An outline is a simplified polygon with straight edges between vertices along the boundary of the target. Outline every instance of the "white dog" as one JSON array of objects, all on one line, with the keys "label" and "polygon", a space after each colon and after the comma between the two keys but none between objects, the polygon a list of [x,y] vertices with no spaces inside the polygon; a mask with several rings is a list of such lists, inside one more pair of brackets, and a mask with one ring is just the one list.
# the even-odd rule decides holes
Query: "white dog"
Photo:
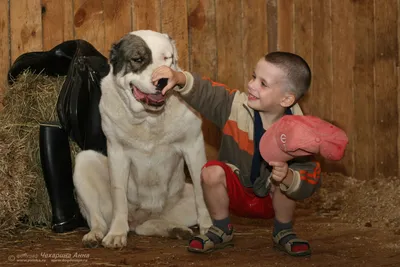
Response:
[{"label": "white dog", "polygon": [[[163,97],[151,82],[152,72],[161,65],[167,65],[178,71],[176,44],[167,34],[144,30],[132,32],[123,37],[118,43],[113,45],[110,58],[110,72],[101,82],[102,95],[99,106],[102,120],[102,127],[107,139],[107,157],[94,151],[82,151],[76,157],[74,173],[74,182],[81,211],[91,230],[83,238],[83,245],[93,247],[101,243],[104,247],[119,248],[126,246],[128,231],[133,231],[140,235],[153,235],[177,238],[189,238],[193,233],[189,227],[198,224],[202,234],[211,226],[211,220],[204,202],[200,179],[201,169],[206,161],[204,142],[201,127],[201,118],[173,93]],[[187,164],[193,184],[185,183],[184,162]]]}]

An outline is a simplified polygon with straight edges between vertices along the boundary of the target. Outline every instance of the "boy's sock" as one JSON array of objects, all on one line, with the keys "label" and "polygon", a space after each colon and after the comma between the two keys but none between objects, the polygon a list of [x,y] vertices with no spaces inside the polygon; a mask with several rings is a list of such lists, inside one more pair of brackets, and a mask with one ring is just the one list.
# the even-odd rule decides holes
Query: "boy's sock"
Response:
[{"label": "boy's sock", "polygon": [[[284,230],[288,230],[293,228],[292,223],[293,222],[283,223],[274,218],[273,225],[273,236],[275,237],[280,231]],[[292,250],[295,251],[304,251],[308,249],[308,246],[304,244],[296,244],[292,246]],[[293,235],[289,235],[281,239],[279,243],[281,244],[279,245],[284,245],[289,241],[297,237],[294,233]]]},{"label": "boy's sock", "polygon": [[[230,218],[228,216],[227,218],[220,220],[213,220],[213,225],[217,227],[223,231],[225,233],[229,235],[232,234],[232,226],[230,222]],[[210,232],[207,232],[206,235],[212,241],[215,243],[219,243],[221,242],[219,237],[214,234]]]}]

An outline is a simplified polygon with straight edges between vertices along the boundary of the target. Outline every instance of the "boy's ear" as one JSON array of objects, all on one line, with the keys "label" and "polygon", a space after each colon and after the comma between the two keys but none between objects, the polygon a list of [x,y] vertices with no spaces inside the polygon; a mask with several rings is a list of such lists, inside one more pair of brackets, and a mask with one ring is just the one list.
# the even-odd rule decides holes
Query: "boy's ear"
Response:
[{"label": "boy's ear", "polygon": [[289,107],[290,107],[295,103],[296,99],[295,95],[292,93],[287,93],[281,101],[281,106],[286,108]]}]

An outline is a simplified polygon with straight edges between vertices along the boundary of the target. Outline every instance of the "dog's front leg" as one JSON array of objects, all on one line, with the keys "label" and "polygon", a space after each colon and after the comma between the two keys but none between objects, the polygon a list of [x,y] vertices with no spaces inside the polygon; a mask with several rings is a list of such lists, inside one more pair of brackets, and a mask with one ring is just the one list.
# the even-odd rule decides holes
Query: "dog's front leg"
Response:
[{"label": "dog's front leg", "polygon": [[206,233],[208,229],[212,224],[212,222],[208,210],[204,201],[203,192],[201,184],[201,171],[202,167],[206,162],[206,158],[204,140],[201,131],[198,135],[194,135],[197,139],[193,140],[186,139],[186,143],[183,147],[183,151],[185,160],[189,170],[193,184],[197,214],[197,221],[199,225],[200,231],[201,235],[202,234]]},{"label": "dog's front leg", "polygon": [[113,212],[111,224],[109,231],[102,241],[102,246],[109,248],[121,248],[127,245],[127,235],[129,230],[128,219],[128,214],[127,191],[130,168],[130,160],[124,153],[122,146],[117,141],[112,143],[108,143],[108,155],[110,178],[110,183],[112,200]]}]

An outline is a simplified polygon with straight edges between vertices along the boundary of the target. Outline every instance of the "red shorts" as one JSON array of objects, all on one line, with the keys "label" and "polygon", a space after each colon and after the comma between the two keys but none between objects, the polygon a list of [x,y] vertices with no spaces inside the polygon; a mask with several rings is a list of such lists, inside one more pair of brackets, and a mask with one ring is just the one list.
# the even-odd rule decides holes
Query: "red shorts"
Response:
[{"label": "red shorts", "polygon": [[237,176],[233,171],[229,165],[219,161],[213,160],[206,163],[203,167],[215,166],[219,166],[223,168],[225,172],[228,195],[230,200],[229,205],[230,212],[235,215],[242,217],[251,218],[260,218],[269,219],[274,217],[274,212],[272,203],[272,199],[270,195],[262,198],[255,195],[253,192],[252,188],[247,188],[242,185]]}]

